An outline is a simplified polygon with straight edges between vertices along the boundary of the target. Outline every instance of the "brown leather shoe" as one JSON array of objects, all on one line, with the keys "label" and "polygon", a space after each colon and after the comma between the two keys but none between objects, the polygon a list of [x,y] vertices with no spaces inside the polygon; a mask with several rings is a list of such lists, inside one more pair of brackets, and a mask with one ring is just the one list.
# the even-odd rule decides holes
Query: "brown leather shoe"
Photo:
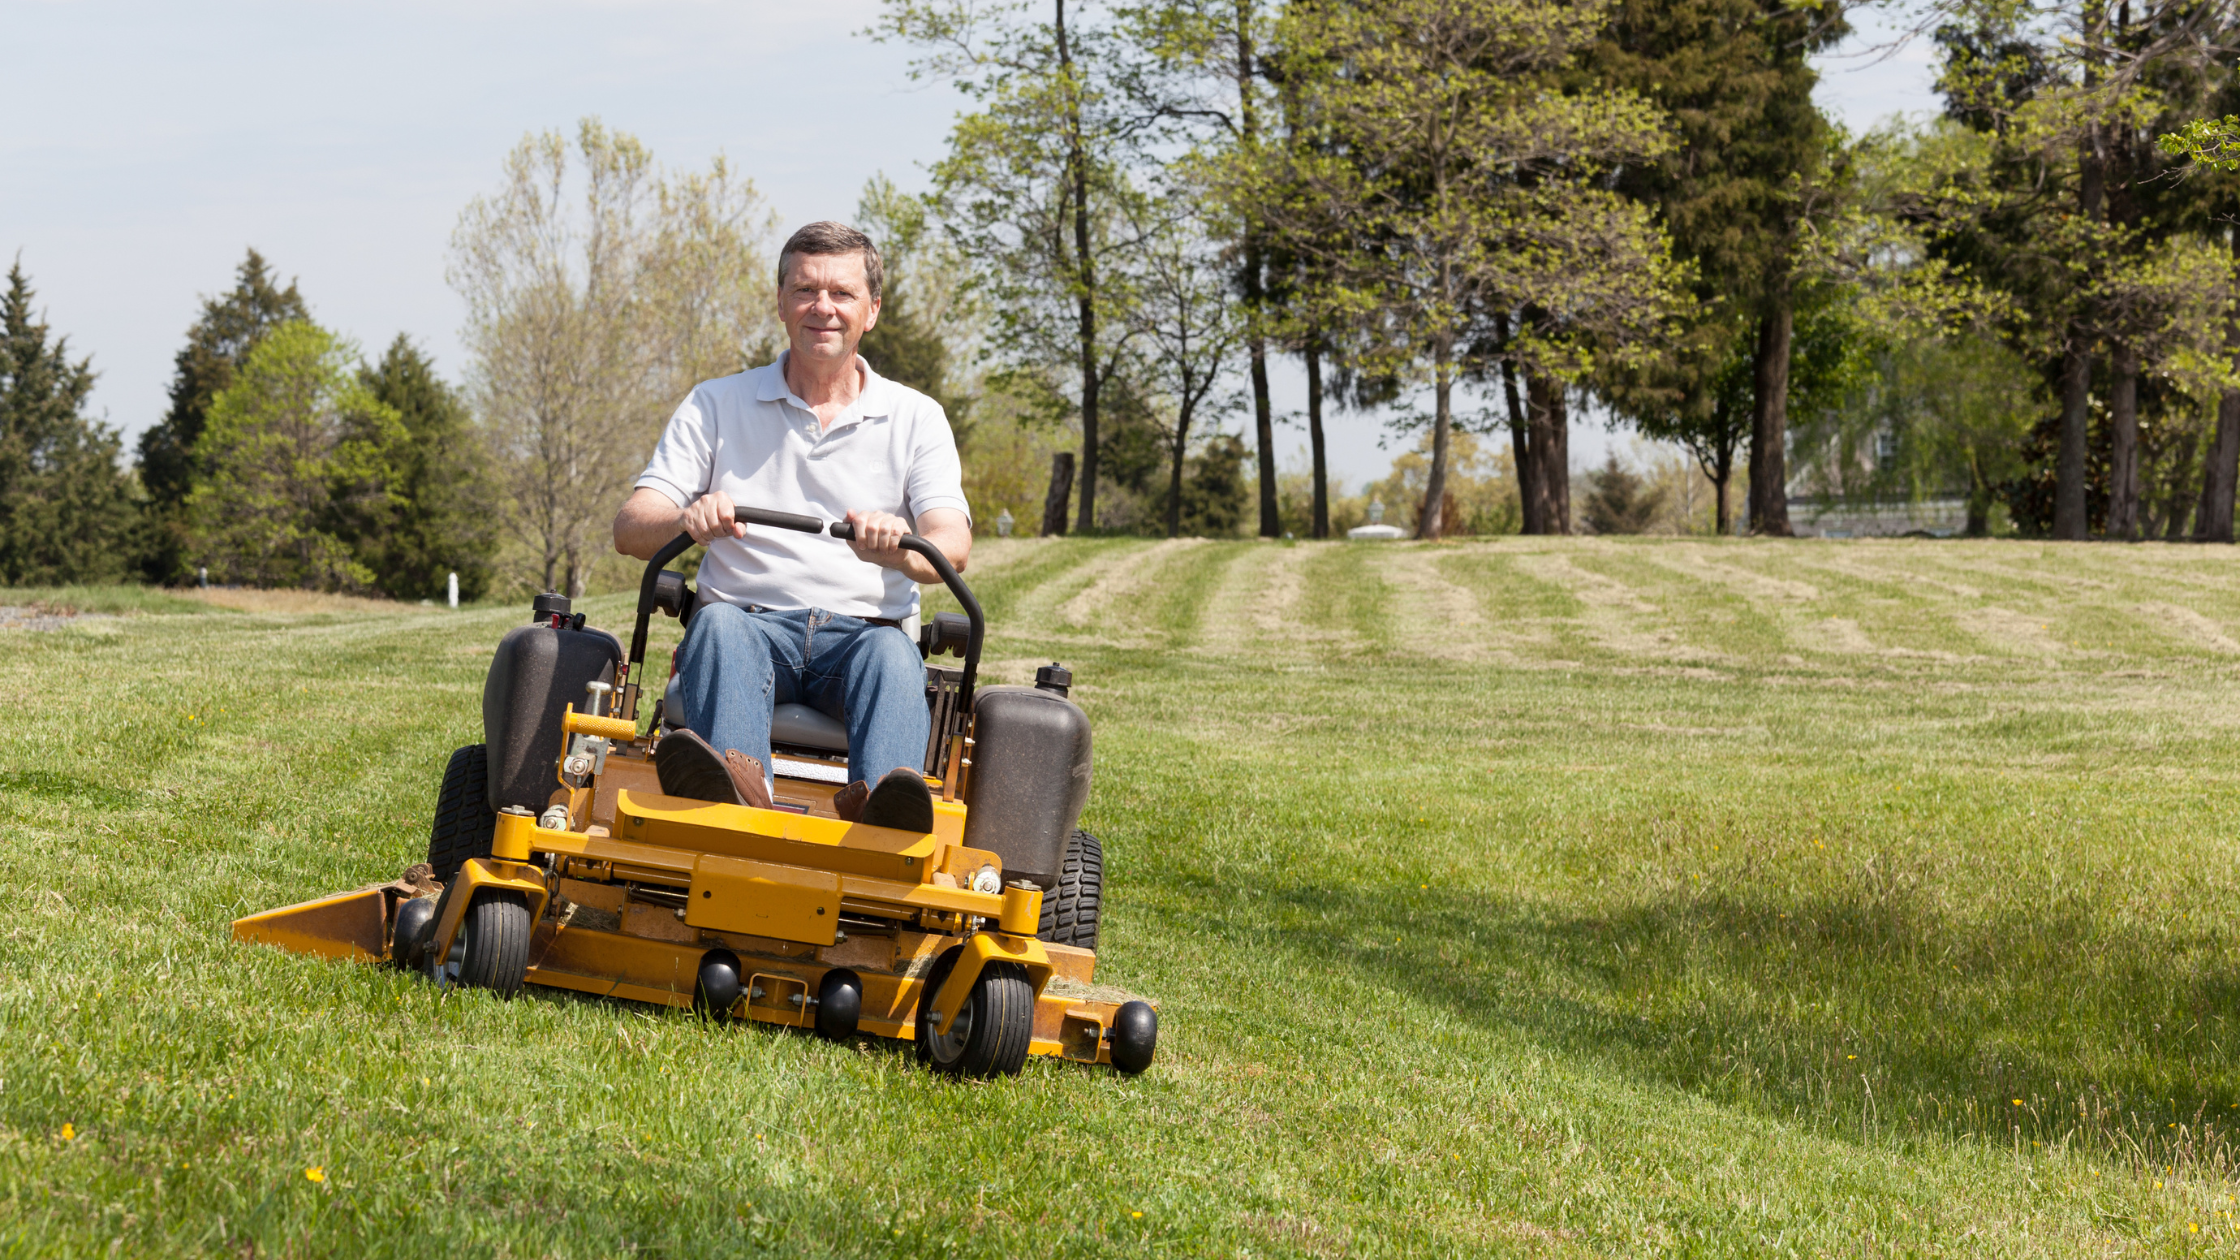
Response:
[{"label": "brown leather shoe", "polygon": [[834,794],[831,804],[834,811],[840,818],[851,823],[860,821],[862,810],[870,795],[870,788],[864,781],[858,780],[849,784]]},{"label": "brown leather shoe", "polygon": [[917,833],[931,832],[934,824],[933,797],[922,775],[908,768],[897,768],[886,775],[870,791],[857,820],[864,824]]},{"label": "brown leather shoe", "polygon": [[771,797],[759,761],[732,749],[719,755],[701,736],[689,730],[681,729],[667,733],[656,748],[654,761],[664,795],[770,809]]},{"label": "brown leather shoe", "polygon": [[759,761],[731,748],[724,753],[724,764],[743,804],[756,808],[772,809],[773,803],[763,768]]}]

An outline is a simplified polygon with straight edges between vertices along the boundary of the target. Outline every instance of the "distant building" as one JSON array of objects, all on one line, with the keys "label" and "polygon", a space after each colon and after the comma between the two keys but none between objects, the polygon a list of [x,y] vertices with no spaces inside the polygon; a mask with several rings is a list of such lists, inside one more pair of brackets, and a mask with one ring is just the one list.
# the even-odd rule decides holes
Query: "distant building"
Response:
[{"label": "distant building", "polygon": [[1787,504],[1792,528],[1797,537],[1843,538],[1888,537],[1924,534],[1935,537],[1956,537],[1965,531],[1967,516],[1965,497],[1954,495],[1905,502],[1860,504],[1815,496],[1791,496]]}]

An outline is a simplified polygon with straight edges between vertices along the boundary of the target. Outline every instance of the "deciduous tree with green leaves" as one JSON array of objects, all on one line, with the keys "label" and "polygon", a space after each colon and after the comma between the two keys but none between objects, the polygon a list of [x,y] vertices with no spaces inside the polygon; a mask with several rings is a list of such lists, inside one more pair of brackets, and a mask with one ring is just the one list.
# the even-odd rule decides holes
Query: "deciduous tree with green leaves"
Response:
[{"label": "deciduous tree with green leaves", "polygon": [[[1132,311],[1145,363],[1145,379],[1172,417],[1167,427],[1170,473],[1165,508],[1166,535],[1177,538],[1183,525],[1185,463],[1195,422],[1207,407],[1240,344],[1249,337],[1248,314],[1231,301],[1230,279],[1221,265],[1216,242],[1203,230],[1205,220],[1185,209],[1201,200],[1181,188],[1161,202],[1173,211],[1164,221],[1138,228],[1145,241],[1138,299]],[[1273,489],[1263,484],[1263,498]]]},{"label": "deciduous tree with green leaves", "polygon": [[935,195],[944,221],[973,266],[992,318],[990,349],[1005,367],[996,377],[1023,397],[1039,397],[1078,414],[1082,435],[1076,527],[1095,528],[1102,395],[1127,362],[1133,205],[1142,195],[1131,177],[1137,145],[1150,125],[1137,96],[1115,81],[1128,64],[1108,14],[1084,21],[1089,4],[1050,0],[1048,6],[959,0],[887,0],[873,33],[917,47],[912,77],[944,77],[978,104],[951,129],[949,154],[934,167]]},{"label": "deciduous tree with green leaves", "polygon": [[208,567],[214,582],[352,592],[373,587],[376,575],[333,530],[337,487],[361,487],[366,494],[386,498],[397,477],[387,460],[406,440],[398,412],[378,399],[355,376],[356,348],[312,322],[295,319],[270,329],[211,403],[194,455],[204,474],[186,502],[193,558]]},{"label": "deciduous tree with green leaves", "polygon": [[187,579],[185,503],[203,474],[195,454],[212,400],[223,390],[259,340],[281,322],[309,319],[308,309],[293,279],[283,290],[265,259],[252,247],[237,270],[236,283],[231,292],[204,300],[202,313],[187,333],[187,344],[177,353],[166,415],[142,433],[138,443],[138,472],[147,500],[149,546],[142,563],[145,576],[152,581],[175,582]]},{"label": "deciduous tree with green leaves", "polygon": [[[1558,416],[1566,383],[1585,379],[1598,355],[1628,355],[1660,329],[1677,279],[1667,246],[1646,208],[1609,190],[1606,175],[1615,165],[1654,158],[1667,143],[1656,111],[1632,92],[1576,83],[1572,65],[1601,29],[1605,6],[1524,0],[1398,0],[1374,6],[1305,0],[1288,8],[1276,27],[1287,97],[1297,98],[1297,132],[1236,164],[1243,182],[1230,199],[1259,203],[1286,248],[1311,260],[1322,283],[1309,300],[1365,338],[1361,360],[1375,371],[1428,379],[1433,398],[1431,466],[1417,536],[1438,539],[1455,387],[1463,376],[1508,356],[1541,382],[1544,414]],[[1514,336],[1498,341],[1483,334],[1495,315],[1515,317]],[[1548,527],[1568,530],[1567,502]]]},{"label": "deciduous tree with green leaves", "polygon": [[1954,0],[1937,38],[1947,54],[1940,84],[1950,114],[1994,139],[1989,162],[1951,197],[1945,249],[1973,256],[2031,320],[2010,333],[2035,358],[2056,338],[2058,422],[2050,530],[2057,539],[2081,540],[2092,527],[2087,480],[2094,382],[2105,355],[2110,433],[2112,533],[2132,537],[2138,524],[2137,401],[2139,376],[2177,353],[2184,338],[2170,338],[2175,312],[2196,302],[2187,246],[2173,238],[2199,226],[2197,208],[2173,203],[2174,186],[2160,179],[2146,142],[2171,108],[2215,91],[2234,47],[2236,7],[2228,0],[2066,0],[2046,4],[2002,0]]},{"label": "deciduous tree with green leaves", "polygon": [[[1258,148],[1271,111],[1264,53],[1270,42],[1270,7],[1253,0],[1147,0],[1122,9],[1122,26],[1130,40],[1147,54],[1131,77],[1148,111],[1178,123],[1203,154],[1234,146],[1248,152]],[[1231,206],[1228,217],[1257,450],[1260,536],[1274,538],[1282,532],[1278,505],[1274,428],[1267,359],[1271,331],[1283,322],[1271,303],[1269,234],[1257,205]],[[1319,458],[1319,388],[1309,404]],[[1327,536],[1326,499],[1316,500],[1325,504],[1317,537]],[[1310,377],[1319,376],[1319,362],[1309,366]]]},{"label": "deciduous tree with green leaves", "polygon": [[778,345],[771,239],[775,227],[751,181],[739,178],[719,155],[704,172],[664,173],[642,141],[587,117],[571,140],[553,131],[527,137],[508,155],[499,189],[470,203],[453,235],[449,277],[468,305],[469,392],[494,448],[501,518],[528,553],[514,577],[580,596],[596,564],[612,554],[607,532],[615,504],[651,451],[666,420],[695,383],[774,359]]}]

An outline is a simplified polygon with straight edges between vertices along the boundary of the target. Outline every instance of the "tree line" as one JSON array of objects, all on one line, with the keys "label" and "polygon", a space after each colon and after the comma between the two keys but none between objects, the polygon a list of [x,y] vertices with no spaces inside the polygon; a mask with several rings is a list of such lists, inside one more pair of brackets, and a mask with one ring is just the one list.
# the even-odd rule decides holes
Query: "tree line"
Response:
[{"label": "tree line", "polygon": [[[1814,106],[1812,57],[1848,33],[1844,0],[1162,0],[986,6],[959,0],[887,0],[873,36],[910,44],[915,74],[952,83],[968,98],[922,196],[871,178],[854,213],[889,255],[885,308],[863,351],[880,371],[933,394],[950,411],[983,527],[1001,506],[1021,530],[1326,536],[1364,504],[1334,495],[1323,432],[1330,409],[1381,410],[1406,448],[1376,492],[1418,534],[1625,528],[1658,512],[1609,467],[1571,487],[1569,420],[1587,406],[1686,450],[1712,488],[1714,528],[1788,534],[1791,501],[1964,500],[1968,533],[2230,541],[2240,455],[2238,0],[1941,0],[1918,30],[1939,51],[1938,117],[1851,136]],[[186,332],[164,413],[131,451],[85,409],[94,370],[42,321],[20,261],[0,302],[0,579],[245,582],[433,598],[455,571],[468,597],[502,586],[583,591],[611,564],[605,520],[692,383],[770,360],[781,345],[771,306],[776,216],[720,156],[701,170],[668,170],[635,138],[590,120],[523,140],[457,222],[446,274],[467,305],[464,377],[448,383],[407,337],[370,359],[253,251]],[[1278,470],[1270,367],[1286,357],[1304,371],[1309,470]]]},{"label": "tree line", "polygon": [[[1959,497],[1970,533],[2229,539],[2240,422],[2232,280],[2234,184],[2215,173],[2213,118],[2233,108],[2240,15],[2225,0],[1941,0],[1912,31],[1939,50],[1938,117],[1851,135],[1815,107],[1813,57],[1850,33],[1845,0],[1220,0],[983,5],[962,0],[886,0],[875,35],[911,46],[916,75],[949,82],[969,97],[925,201],[990,314],[977,343],[997,383],[1078,431],[1072,528],[1111,528],[1100,499],[1148,426],[1168,462],[1165,532],[1177,531],[1186,456],[1210,419],[1240,414],[1256,456],[1259,534],[1330,532],[1325,407],[1382,408],[1426,458],[1415,532],[1434,538],[1461,526],[1446,486],[1455,434],[1502,436],[1525,533],[1573,530],[1568,418],[1584,405],[1689,451],[1716,490],[1716,528],[1732,527],[1731,484],[1753,533],[1790,534],[1790,502]],[[1267,364],[1287,354],[1305,370],[1312,491],[1304,520],[1282,515]],[[1066,498],[1063,460],[1049,498]]]}]

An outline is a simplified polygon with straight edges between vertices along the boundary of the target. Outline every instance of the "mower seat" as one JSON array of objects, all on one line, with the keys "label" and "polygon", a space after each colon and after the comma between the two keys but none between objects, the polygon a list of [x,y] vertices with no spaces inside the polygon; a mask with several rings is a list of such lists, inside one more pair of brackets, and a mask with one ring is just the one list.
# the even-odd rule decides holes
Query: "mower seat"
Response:
[{"label": "mower seat", "polygon": [[786,703],[774,706],[772,726],[772,740],[774,744],[787,744],[845,754],[848,750],[848,735],[844,725],[821,711],[798,703]]},{"label": "mower seat", "polygon": [[[774,706],[771,734],[773,744],[800,747],[845,755],[848,751],[847,731],[842,723],[811,707],[795,703]],[[665,692],[662,710],[664,727],[671,730],[680,727],[681,701],[678,681],[672,677]]]}]

